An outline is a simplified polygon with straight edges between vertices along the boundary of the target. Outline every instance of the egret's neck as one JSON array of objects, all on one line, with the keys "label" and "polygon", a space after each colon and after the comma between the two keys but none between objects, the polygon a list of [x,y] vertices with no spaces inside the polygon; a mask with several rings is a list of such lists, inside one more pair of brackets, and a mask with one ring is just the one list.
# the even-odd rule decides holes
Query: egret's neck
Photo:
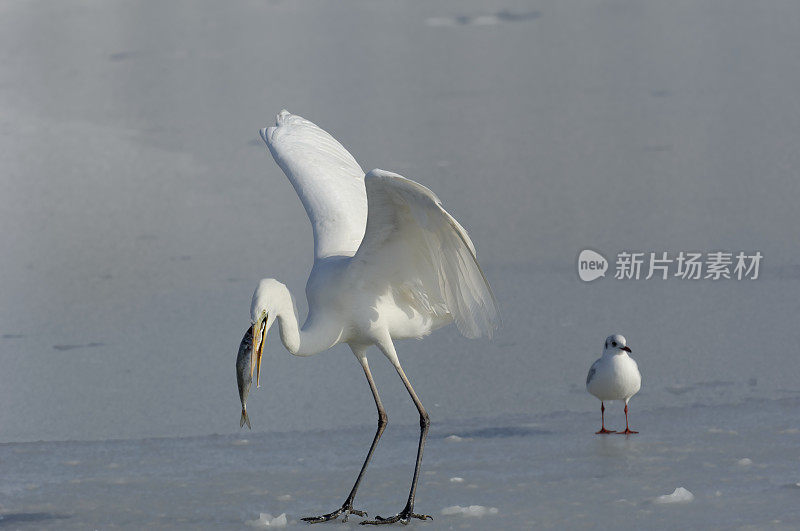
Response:
[{"label": "egret's neck", "polygon": [[298,356],[310,356],[326,350],[339,342],[342,336],[341,327],[336,326],[328,320],[315,318],[312,310],[302,328],[300,328],[296,309],[290,293],[286,286],[277,282],[271,286],[268,294],[255,294],[263,296],[270,302],[274,316],[278,324],[281,340],[286,349],[292,354]]}]

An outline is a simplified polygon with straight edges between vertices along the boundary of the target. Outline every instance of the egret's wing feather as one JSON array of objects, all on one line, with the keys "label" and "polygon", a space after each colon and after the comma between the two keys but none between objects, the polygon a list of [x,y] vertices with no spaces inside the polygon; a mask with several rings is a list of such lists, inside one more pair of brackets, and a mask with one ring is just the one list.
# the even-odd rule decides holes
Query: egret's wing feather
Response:
[{"label": "egret's wing feather", "polygon": [[464,229],[442,206],[437,196],[424,186],[396,174],[379,170],[371,170],[365,180],[368,202],[368,215],[365,235],[353,261],[364,279],[386,281],[395,292],[414,300],[418,305],[438,316],[451,315],[461,333],[470,338],[486,335],[490,337],[499,324],[499,314],[494,296],[476,259],[474,245]]},{"label": "egret's wing feather", "polygon": [[304,206],[312,225],[314,236],[315,259],[338,255],[353,256],[360,245],[365,229],[367,216],[367,201],[364,183],[364,172],[349,152],[327,132],[308,120],[284,110],[277,117],[275,126],[261,130],[261,134],[275,160],[292,183]]}]

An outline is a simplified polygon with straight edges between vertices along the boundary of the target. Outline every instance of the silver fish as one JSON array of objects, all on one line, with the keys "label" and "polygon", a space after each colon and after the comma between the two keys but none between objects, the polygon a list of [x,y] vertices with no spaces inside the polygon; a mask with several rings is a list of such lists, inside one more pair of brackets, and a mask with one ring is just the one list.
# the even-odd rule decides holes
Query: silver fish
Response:
[{"label": "silver fish", "polygon": [[240,344],[236,364],[236,372],[239,394],[242,406],[240,425],[241,429],[246,422],[249,429],[251,429],[251,424],[246,409],[246,402],[252,382],[253,365],[252,360],[253,349],[252,346],[253,336],[252,325],[245,333]]}]

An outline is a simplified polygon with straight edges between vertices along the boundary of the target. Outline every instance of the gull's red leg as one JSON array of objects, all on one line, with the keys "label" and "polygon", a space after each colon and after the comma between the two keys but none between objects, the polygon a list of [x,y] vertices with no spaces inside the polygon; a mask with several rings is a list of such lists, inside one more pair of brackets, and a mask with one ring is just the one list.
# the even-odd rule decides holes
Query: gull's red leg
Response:
[{"label": "gull's red leg", "polygon": [[601,401],[601,430],[600,430],[594,433],[596,434],[600,434],[617,433],[614,431],[605,429],[604,424],[604,412],[605,410],[603,401]]},{"label": "gull's red leg", "polygon": [[626,427],[625,431],[621,431],[616,433],[625,434],[635,434],[639,433],[638,431],[634,431],[629,429],[628,424],[628,406],[626,402],[624,410],[626,419]]}]

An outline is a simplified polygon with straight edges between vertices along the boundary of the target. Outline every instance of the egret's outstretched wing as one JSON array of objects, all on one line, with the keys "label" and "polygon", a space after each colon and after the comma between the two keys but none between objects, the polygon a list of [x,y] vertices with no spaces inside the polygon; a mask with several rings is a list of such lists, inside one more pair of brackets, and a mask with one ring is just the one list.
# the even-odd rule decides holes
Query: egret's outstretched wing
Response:
[{"label": "egret's outstretched wing", "polygon": [[353,260],[364,281],[386,281],[397,295],[411,299],[420,307],[439,317],[450,313],[462,335],[471,338],[486,335],[490,337],[499,324],[499,315],[495,299],[476,258],[474,245],[464,229],[442,206],[437,196],[426,187],[396,174],[376,169],[369,172],[365,179],[368,202],[368,217],[364,238]]},{"label": "egret's outstretched wing", "polygon": [[313,227],[315,258],[323,258],[336,255],[353,256],[358,248],[364,233],[367,216],[367,201],[364,183],[364,172],[349,152],[327,132],[308,120],[284,110],[276,117],[276,126],[263,129],[260,132],[275,160],[292,183],[304,206]]}]

